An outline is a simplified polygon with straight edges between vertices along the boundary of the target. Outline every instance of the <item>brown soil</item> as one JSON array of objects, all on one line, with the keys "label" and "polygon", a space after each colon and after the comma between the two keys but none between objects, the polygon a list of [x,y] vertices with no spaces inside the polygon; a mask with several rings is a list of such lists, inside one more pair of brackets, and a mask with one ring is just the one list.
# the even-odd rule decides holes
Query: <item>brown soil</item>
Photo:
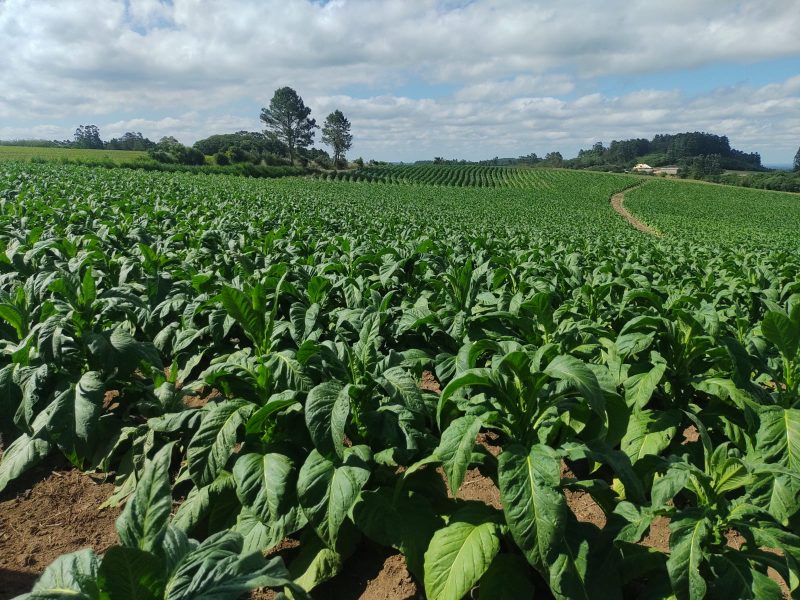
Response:
[{"label": "brown soil", "polygon": [[669,537],[670,533],[669,529],[670,519],[666,517],[658,516],[653,519],[648,534],[642,539],[641,544],[647,547],[653,548],[662,552],[669,553]]},{"label": "brown soil", "polygon": [[578,521],[583,522],[591,523],[602,529],[606,524],[607,520],[605,514],[589,493],[582,491],[565,490],[566,503],[575,516]]},{"label": "brown soil", "polygon": [[119,407],[119,403],[115,401],[120,395],[119,390],[109,390],[104,393],[103,408],[105,410],[114,410]]},{"label": "brown soil", "polygon": [[637,188],[645,184],[641,184],[624,191],[614,194],[611,198],[611,205],[613,209],[630,223],[636,229],[644,233],[658,237],[663,236],[660,232],[654,228],[649,226],[638,219],[624,207],[624,197],[626,192]]},{"label": "brown soil", "polygon": [[427,371],[423,371],[422,378],[419,386],[421,389],[431,391],[438,394],[441,393],[441,386],[435,376],[432,372],[425,370]]},{"label": "brown soil", "polygon": [[222,397],[223,395],[221,391],[215,388],[203,388],[198,395],[190,395],[184,396],[183,401],[188,408],[201,408],[207,405],[211,401]]},{"label": "brown soil", "polygon": [[500,439],[498,434],[491,431],[481,432],[476,436],[476,443],[484,447],[492,456],[497,457],[501,453],[502,449],[500,445]]},{"label": "brown soil", "polygon": [[698,429],[693,425],[689,425],[682,433],[683,438],[681,444],[682,445],[686,445],[690,443],[695,443],[700,439],[700,435]]},{"label": "brown soil", "polygon": [[483,476],[477,468],[468,470],[463,481],[461,486],[457,492],[456,497],[463,500],[476,500],[498,509],[502,509],[499,490],[491,478]]},{"label": "brown soil", "polygon": [[58,556],[84,548],[92,548],[100,554],[117,542],[115,522],[120,510],[111,508],[101,511],[97,509],[113,492],[114,484],[97,482],[87,475],[75,470],[56,470],[33,484],[26,490],[21,489],[22,481],[16,486],[17,492],[9,491],[0,496],[0,599],[11,598],[29,591],[41,572]]},{"label": "brown soil", "polygon": [[322,584],[312,592],[312,597],[318,600],[408,600],[421,597],[421,588],[412,577],[408,571],[404,557],[393,549],[383,547],[367,541],[361,545],[347,561],[343,572],[329,581]]},{"label": "brown soil", "polygon": [[[476,500],[498,509],[502,510],[499,490],[492,479],[483,475],[478,468],[468,469],[455,498],[463,500]],[[481,445],[494,456],[498,456],[502,449],[497,444],[499,438],[495,432],[480,432],[476,437],[476,443]],[[447,485],[447,479],[442,468],[438,466],[437,470]],[[448,486],[448,496],[452,496]]]},{"label": "brown soil", "polygon": [[[591,523],[595,525],[599,528],[603,528],[606,524],[607,520],[605,514],[589,493],[579,490],[575,491],[566,489],[564,491],[567,505],[573,513],[578,521],[583,522]],[[561,479],[578,479],[568,465],[562,460],[561,467]]]},{"label": "brown soil", "polygon": [[[395,550],[379,546],[367,541],[359,547],[355,554],[347,560],[343,572],[312,590],[311,597],[317,600],[408,600],[422,597],[421,588],[409,573],[403,556]],[[259,589],[243,596],[242,600],[273,600],[278,595],[274,589]]]}]

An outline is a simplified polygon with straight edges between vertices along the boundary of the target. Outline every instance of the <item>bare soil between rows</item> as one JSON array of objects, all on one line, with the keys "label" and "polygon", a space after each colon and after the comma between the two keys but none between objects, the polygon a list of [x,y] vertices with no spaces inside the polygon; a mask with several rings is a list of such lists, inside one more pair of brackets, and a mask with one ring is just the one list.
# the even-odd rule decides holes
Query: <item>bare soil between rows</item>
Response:
[{"label": "bare soil between rows", "polygon": [[101,510],[97,509],[113,492],[115,485],[96,480],[64,463],[49,460],[45,465],[33,470],[0,495],[0,600],[4,600],[28,592],[44,569],[60,555],[84,548],[92,548],[101,554],[117,542],[115,522],[120,510],[112,508]]}]

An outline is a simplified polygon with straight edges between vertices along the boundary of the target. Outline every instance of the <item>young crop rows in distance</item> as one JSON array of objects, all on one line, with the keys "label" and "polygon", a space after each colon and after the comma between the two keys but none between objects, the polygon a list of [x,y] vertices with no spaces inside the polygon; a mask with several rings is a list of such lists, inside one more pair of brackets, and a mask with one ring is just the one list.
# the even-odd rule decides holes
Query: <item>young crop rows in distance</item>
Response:
[{"label": "young crop rows in distance", "polygon": [[[253,588],[270,587],[299,599],[344,568],[362,537],[399,550],[427,599],[524,598],[780,598],[799,589],[800,539],[800,198],[706,185],[653,181],[628,193],[627,206],[666,235],[658,239],[635,231],[608,205],[611,194],[642,182],[638,177],[580,172],[459,167],[425,170],[415,181],[443,186],[409,185],[386,169],[379,185],[298,179],[264,180],[8,163],[0,164],[0,332],[3,350],[0,372],[1,490],[50,454],[63,454],[76,468],[110,473],[118,489],[107,503],[126,505],[117,523],[120,543],[100,557],[89,549],[61,557],[44,573],[30,597],[234,598]],[[477,468],[498,487],[502,508],[454,498],[468,471]],[[601,523],[578,520],[565,499],[576,492],[586,495],[603,511]],[[668,549],[645,543],[654,522],[669,522]],[[264,554],[290,536],[301,544],[290,560]],[[439,382],[440,393],[419,386],[426,370]],[[496,452],[475,441],[491,435]]]},{"label": "young crop rows in distance", "polygon": [[380,165],[364,167],[351,172],[344,171],[319,175],[320,178],[331,181],[369,182],[374,183],[439,185],[461,187],[508,187],[517,188],[546,187],[554,180],[559,181],[559,171],[540,169],[535,170],[507,167],[491,167],[472,165]]}]

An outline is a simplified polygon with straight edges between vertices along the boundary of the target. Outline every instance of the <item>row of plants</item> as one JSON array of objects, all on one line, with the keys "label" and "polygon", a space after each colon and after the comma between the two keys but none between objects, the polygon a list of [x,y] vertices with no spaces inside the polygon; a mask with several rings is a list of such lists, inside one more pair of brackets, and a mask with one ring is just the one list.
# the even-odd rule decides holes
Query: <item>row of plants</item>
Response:
[{"label": "row of plants", "polygon": [[[798,589],[800,550],[800,259],[790,240],[724,246],[682,237],[651,239],[632,230],[609,208],[609,194],[629,186],[631,177],[543,170],[525,191],[353,185],[295,179],[269,182],[8,163],[0,167],[0,336],[2,347],[0,429],[7,444],[0,459],[0,491],[45,457],[59,452],[77,468],[110,474],[117,488],[107,505],[126,505],[117,525],[120,543],[100,557],[88,550],[59,558],[38,581],[29,597],[235,598],[250,588],[271,587],[298,599],[341,571],[363,538],[400,551],[429,599],[490,598],[779,598]],[[468,470],[477,468],[498,486],[503,509],[455,498]],[[588,493],[604,514],[603,526],[577,520],[565,498],[571,492]],[[656,518],[670,520],[669,553],[641,543]],[[263,558],[288,537],[301,542],[291,560]],[[497,457],[475,440],[487,431],[497,436]],[[441,394],[420,388],[424,371],[434,372]]]},{"label": "row of plants", "polygon": [[[402,185],[407,184],[433,185],[453,187],[484,188],[540,188],[542,183],[554,178],[559,179],[558,171],[512,167],[469,165],[376,165],[361,168],[351,171],[339,171],[331,173],[324,173],[318,176],[324,180],[333,181],[378,183]],[[630,178],[631,183],[639,180]],[[577,178],[567,178],[573,181]]]}]

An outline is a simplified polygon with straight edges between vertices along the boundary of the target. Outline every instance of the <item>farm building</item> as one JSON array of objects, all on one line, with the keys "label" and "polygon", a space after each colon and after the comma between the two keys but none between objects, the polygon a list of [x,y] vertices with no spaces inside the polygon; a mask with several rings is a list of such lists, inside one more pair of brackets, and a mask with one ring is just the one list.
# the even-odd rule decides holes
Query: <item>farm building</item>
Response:
[{"label": "farm building", "polygon": [[670,166],[659,167],[654,169],[651,172],[655,175],[662,175],[677,176],[678,174],[679,167],[674,165]]},{"label": "farm building", "polygon": [[640,173],[652,173],[654,168],[644,163],[639,163],[633,167],[632,171]]}]

